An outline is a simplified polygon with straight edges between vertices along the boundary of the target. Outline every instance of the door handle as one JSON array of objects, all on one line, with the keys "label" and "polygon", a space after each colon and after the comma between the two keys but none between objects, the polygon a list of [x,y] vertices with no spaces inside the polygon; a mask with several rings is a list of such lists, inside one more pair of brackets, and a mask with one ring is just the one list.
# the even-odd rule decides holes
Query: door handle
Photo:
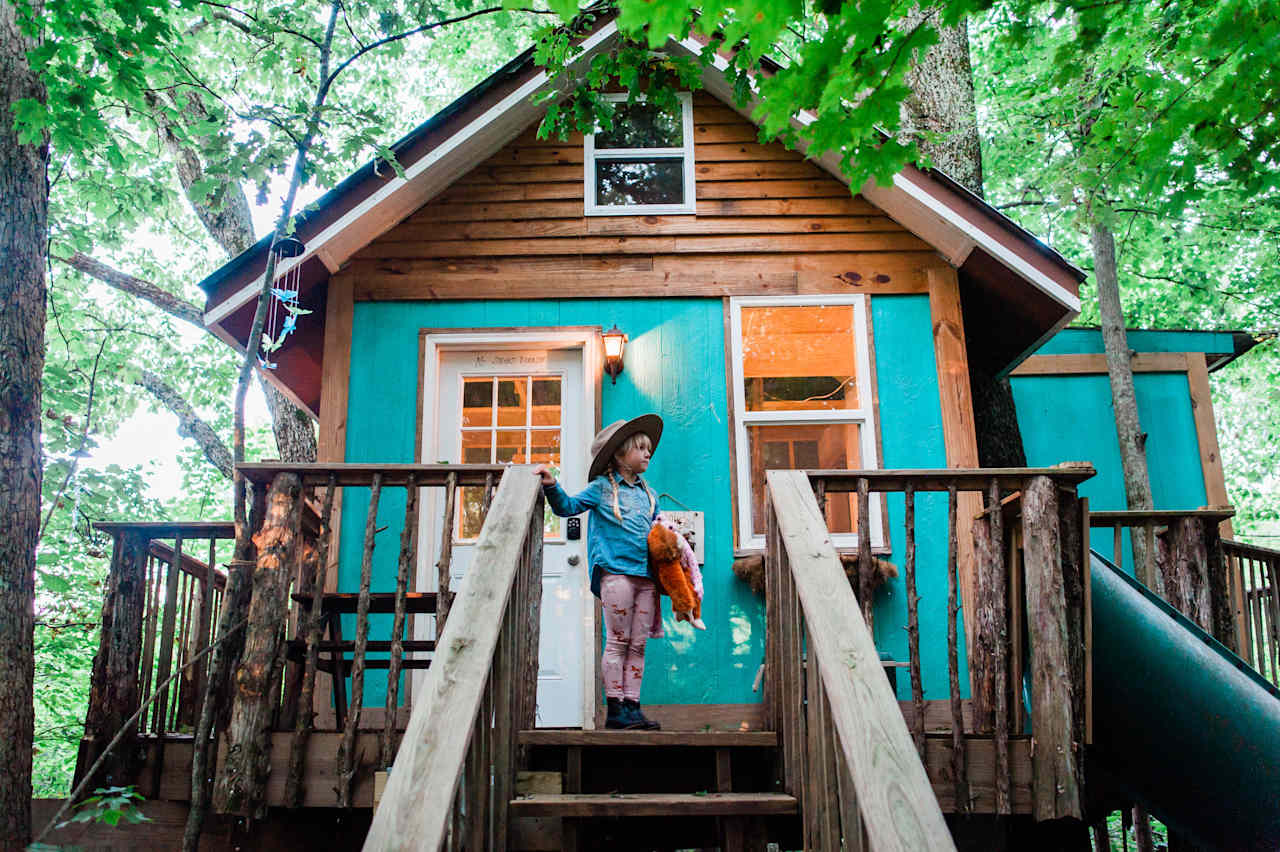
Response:
[{"label": "door handle", "polygon": [[576,554],[572,554],[568,556],[567,561],[570,566],[577,566],[580,561],[580,557]]}]

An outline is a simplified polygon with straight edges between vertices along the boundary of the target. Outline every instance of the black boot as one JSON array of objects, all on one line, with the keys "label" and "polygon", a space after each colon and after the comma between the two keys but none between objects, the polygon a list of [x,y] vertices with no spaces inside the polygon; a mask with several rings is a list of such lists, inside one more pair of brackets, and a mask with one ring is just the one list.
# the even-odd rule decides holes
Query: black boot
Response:
[{"label": "black boot", "polygon": [[624,699],[622,703],[624,711],[635,722],[635,726],[643,730],[661,730],[661,725],[656,721],[650,720],[645,717],[641,711],[640,705],[638,701],[630,699]]},{"label": "black boot", "polygon": [[630,713],[622,699],[608,697],[607,702],[607,715],[605,725],[606,729],[635,729],[641,726],[640,722]]}]

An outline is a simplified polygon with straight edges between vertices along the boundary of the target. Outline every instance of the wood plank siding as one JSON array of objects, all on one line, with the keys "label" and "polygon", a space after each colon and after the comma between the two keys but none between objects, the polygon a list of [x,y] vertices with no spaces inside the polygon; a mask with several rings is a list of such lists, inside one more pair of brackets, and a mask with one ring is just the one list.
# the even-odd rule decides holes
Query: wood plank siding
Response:
[{"label": "wood plank siding", "polygon": [[337,276],[350,282],[356,300],[573,297],[716,296],[757,294],[880,292],[927,292],[926,271],[947,266],[930,247],[819,167],[777,143],[758,144],[756,127],[708,93],[693,94],[697,215],[584,216],[583,136],[562,140],[539,140],[532,126],[421,209],[356,254]]}]

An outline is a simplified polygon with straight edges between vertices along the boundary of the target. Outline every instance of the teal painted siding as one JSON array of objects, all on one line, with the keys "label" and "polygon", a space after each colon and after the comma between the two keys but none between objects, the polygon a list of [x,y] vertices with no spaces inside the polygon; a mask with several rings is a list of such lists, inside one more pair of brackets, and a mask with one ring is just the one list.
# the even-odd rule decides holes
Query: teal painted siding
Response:
[{"label": "teal painted siding", "polygon": [[[745,703],[761,700],[750,688],[764,654],[763,603],[732,572],[731,462],[728,441],[723,311],[720,299],[606,300],[357,303],[354,314],[346,457],[347,462],[410,462],[415,452],[419,329],[617,324],[629,334],[625,369],[616,384],[603,387],[604,423],[652,410],[662,414],[667,427],[647,477],[655,488],[706,514],[705,633],[671,622],[669,602],[664,606],[668,638],[648,644],[643,700],[650,703]],[[876,297],[871,299],[886,467],[943,467],[945,458],[929,308],[926,296]],[[929,699],[946,696],[946,540],[926,533],[946,527],[946,498],[923,494],[918,501],[919,563],[925,687]],[[361,544],[368,503],[367,491],[349,490],[344,502],[339,588],[358,589]],[[382,497],[377,524],[389,528],[380,535],[373,567],[376,587],[390,589],[394,584],[396,540],[403,515],[403,490],[391,489]],[[906,660],[905,595],[901,576],[879,595],[876,617],[877,642],[896,659]],[[903,548],[903,506],[900,494],[888,503],[894,554]],[[385,672],[367,673],[367,701],[378,706],[385,689]],[[375,635],[387,635],[390,617],[370,622]],[[898,691],[908,698],[909,685],[904,677]],[[664,508],[679,508],[665,499]]]},{"label": "teal painted siding", "polygon": [[[1091,510],[1126,509],[1121,464],[1108,376],[1104,375],[1078,375],[1074,376],[1029,376],[1012,378],[1013,395],[1029,465],[1046,466],[1065,461],[1089,461],[1097,468],[1097,476],[1081,484],[1080,493],[1089,498]],[[1149,436],[1147,447],[1149,473],[1155,507],[1165,509],[1197,508],[1207,503],[1188,383],[1184,373],[1139,373],[1134,376],[1141,424]],[[1093,535],[1093,547],[1108,557],[1113,556],[1113,539],[1104,533]],[[1124,568],[1133,573],[1126,532]]]}]

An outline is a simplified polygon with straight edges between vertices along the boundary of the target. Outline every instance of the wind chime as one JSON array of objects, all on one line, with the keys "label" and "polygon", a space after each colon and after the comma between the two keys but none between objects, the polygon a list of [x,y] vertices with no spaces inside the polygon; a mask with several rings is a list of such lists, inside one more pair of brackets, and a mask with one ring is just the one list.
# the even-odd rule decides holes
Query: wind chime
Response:
[{"label": "wind chime", "polygon": [[[277,365],[270,361],[270,356],[280,349],[287,337],[296,330],[297,317],[310,313],[298,304],[300,289],[302,262],[296,262],[275,281],[271,289],[271,299],[262,338],[261,353],[262,367],[273,370]],[[272,249],[277,270],[288,259],[300,257],[305,251],[305,245],[295,237],[290,236],[279,239]]]}]

